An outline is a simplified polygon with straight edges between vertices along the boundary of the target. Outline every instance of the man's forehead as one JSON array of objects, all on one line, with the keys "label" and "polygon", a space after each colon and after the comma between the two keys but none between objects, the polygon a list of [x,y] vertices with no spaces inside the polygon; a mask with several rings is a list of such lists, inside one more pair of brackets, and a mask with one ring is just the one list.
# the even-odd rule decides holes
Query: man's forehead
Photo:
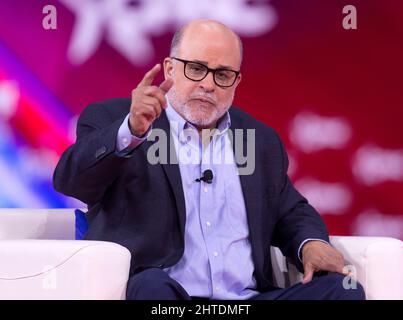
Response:
[{"label": "man's forehead", "polygon": [[179,52],[181,58],[201,63],[210,66],[226,68],[236,68],[240,63],[240,55],[237,43],[226,42],[206,41],[196,37],[187,41],[184,40],[181,44]]}]

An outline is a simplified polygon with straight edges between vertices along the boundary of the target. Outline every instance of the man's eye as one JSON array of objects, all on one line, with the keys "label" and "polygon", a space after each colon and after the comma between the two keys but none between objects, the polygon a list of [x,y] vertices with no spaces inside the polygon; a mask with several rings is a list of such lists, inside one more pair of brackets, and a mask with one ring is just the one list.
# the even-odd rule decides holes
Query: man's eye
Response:
[{"label": "man's eye", "polygon": [[195,72],[199,72],[204,71],[204,68],[200,67],[202,66],[194,65],[189,65],[190,70]]},{"label": "man's eye", "polygon": [[227,80],[229,77],[228,73],[224,71],[220,71],[222,72],[217,72],[216,75],[219,79],[223,80]]}]

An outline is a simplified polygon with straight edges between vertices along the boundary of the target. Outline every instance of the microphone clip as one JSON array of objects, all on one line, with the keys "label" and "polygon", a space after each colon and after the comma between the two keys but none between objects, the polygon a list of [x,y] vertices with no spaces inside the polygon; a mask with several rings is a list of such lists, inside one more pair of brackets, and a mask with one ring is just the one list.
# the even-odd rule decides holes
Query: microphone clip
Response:
[{"label": "microphone clip", "polygon": [[212,170],[208,169],[204,171],[202,177],[199,178],[194,181],[198,182],[202,181],[206,183],[211,184],[213,179],[213,174]]}]

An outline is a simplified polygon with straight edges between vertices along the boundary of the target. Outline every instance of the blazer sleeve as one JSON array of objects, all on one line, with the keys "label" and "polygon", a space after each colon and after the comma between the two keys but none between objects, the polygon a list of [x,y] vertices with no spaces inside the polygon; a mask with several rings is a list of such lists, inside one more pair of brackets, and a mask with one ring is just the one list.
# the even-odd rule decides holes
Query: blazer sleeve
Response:
[{"label": "blazer sleeve", "polygon": [[288,158],[283,145],[279,137],[277,136],[282,154],[283,169],[283,182],[281,188],[279,199],[279,208],[278,218],[274,230],[273,245],[278,246],[284,255],[298,268],[300,272],[303,272],[303,267],[298,257],[298,250],[303,241],[310,238],[320,239],[329,243],[329,235],[325,223],[319,214],[295,188],[287,175],[288,165]]},{"label": "blazer sleeve", "polygon": [[118,176],[123,163],[127,161],[127,157],[118,156],[115,151],[116,149],[116,139],[118,131],[125,118],[126,114],[120,117],[112,116],[104,104],[90,104],[81,114],[78,120],[77,129],[77,137],[76,142],[67,149],[62,155],[57,165],[53,175],[53,185],[56,190],[68,196],[76,198],[89,205],[95,204],[102,198],[108,188]]}]

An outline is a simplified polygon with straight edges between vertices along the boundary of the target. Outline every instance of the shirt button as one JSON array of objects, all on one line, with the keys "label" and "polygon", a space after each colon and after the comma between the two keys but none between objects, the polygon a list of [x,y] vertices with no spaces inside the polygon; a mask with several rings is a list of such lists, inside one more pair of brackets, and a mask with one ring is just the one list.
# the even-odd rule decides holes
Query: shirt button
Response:
[{"label": "shirt button", "polygon": [[212,224],[208,221],[207,220],[206,224],[209,228],[211,225]]},{"label": "shirt button", "polygon": [[126,137],[122,139],[123,143],[126,144],[128,143],[128,139]]},{"label": "shirt button", "polygon": [[214,251],[213,254],[216,258],[218,256],[218,252],[216,251]]},{"label": "shirt button", "polygon": [[205,194],[206,193],[208,192],[208,188],[206,186],[204,189]]},{"label": "shirt button", "polygon": [[220,289],[220,286],[216,285],[218,286],[215,286],[215,290],[218,291],[220,291],[221,287]]}]

